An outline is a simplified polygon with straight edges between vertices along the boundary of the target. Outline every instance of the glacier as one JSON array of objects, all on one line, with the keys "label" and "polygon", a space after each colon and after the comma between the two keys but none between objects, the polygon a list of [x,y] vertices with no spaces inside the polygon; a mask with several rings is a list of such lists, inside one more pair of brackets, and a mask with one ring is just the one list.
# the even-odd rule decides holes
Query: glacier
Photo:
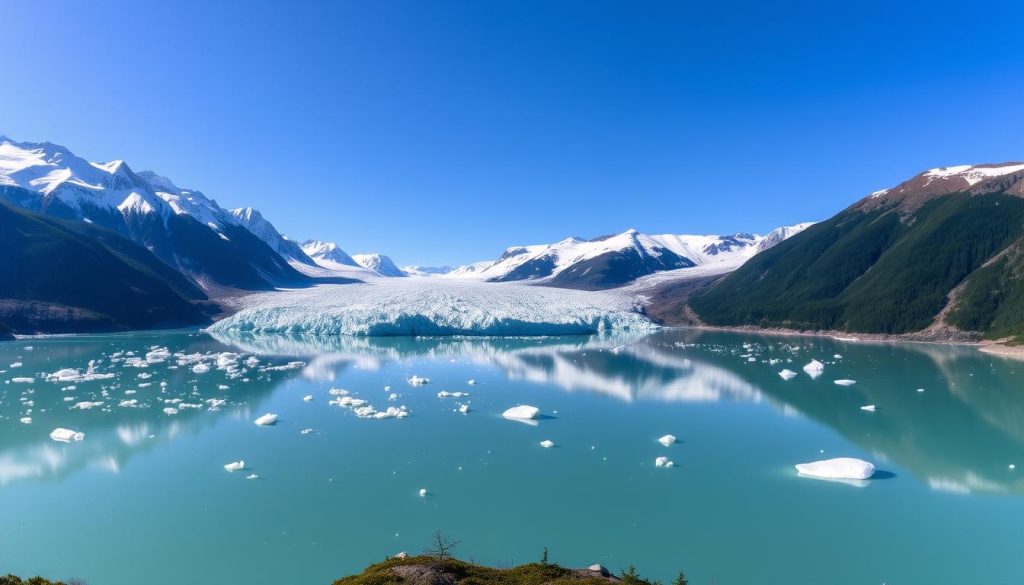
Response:
[{"label": "glacier", "polygon": [[442,280],[425,277],[409,277],[404,279],[373,278],[358,284],[326,284],[303,289],[282,290],[239,297],[231,301],[230,308],[238,311],[208,328],[211,333],[282,333],[327,336],[445,336],[456,335],[479,336],[560,335],[591,334],[614,330],[652,330],[658,327],[640,313],[638,296],[619,291],[587,292],[514,283],[486,283],[468,280]]}]

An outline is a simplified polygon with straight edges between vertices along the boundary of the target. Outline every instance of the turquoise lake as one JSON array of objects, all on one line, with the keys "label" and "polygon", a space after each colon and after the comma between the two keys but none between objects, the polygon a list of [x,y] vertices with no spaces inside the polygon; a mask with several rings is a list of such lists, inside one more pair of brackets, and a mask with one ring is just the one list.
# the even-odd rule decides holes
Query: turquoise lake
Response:
[{"label": "turquoise lake", "polygon": [[[552,561],[576,567],[599,562],[616,571],[634,564],[644,576],[668,580],[683,568],[693,584],[1010,584],[1024,581],[1024,363],[988,355],[969,347],[845,342],[830,339],[669,330],[646,335],[512,339],[392,338],[303,339],[276,337],[217,339],[196,331],[24,339],[0,344],[0,572],[86,580],[91,584],[325,584],[400,551],[422,552],[436,529],[461,541],[456,556],[501,566],[537,560],[546,546]],[[879,468],[876,478],[856,485],[798,477],[793,464],[840,456],[864,458]],[[378,409],[406,406],[405,418],[363,418],[335,403],[340,388]],[[537,405],[545,416],[534,425],[502,419],[501,412],[519,404]],[[47,375],[69,367],[85,374],[92,360],[92,380],[49,381]],[[61,443],[48,436],[58,426],[85,433],[84,441]],[[825,363],[824,374],[814,380],[801,369],[813,358]],[[261,428],[252,422],[266,412],[280,415],[276,425]],[[223,465],[244,459],[246,469],[230,474]],[[665,448],[656,439],[670,432],[679,442]],[[675,467],[655,468],[658,456],[669,456]],[[799,374],[787,382],[777,374],[785,367]],[[438,397],[441,392],[468,392],[464,397]],[[853,386],[836,386],[835,379],[855,379]],[[411,386],[414,374],[430,382]]]}]

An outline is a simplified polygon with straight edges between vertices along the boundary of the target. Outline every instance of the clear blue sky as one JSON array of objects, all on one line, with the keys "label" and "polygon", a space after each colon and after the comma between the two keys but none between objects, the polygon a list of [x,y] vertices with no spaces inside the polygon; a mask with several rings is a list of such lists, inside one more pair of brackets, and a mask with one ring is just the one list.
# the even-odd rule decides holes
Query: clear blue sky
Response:
[{"label": "clear blue sky", "polygon": [[825,218],[863,195],[933,166],[1024,159],[1024,2],[703,2],[699,3],[394,1],[284,3],[171,1],[162,3],[13,1],[4,3],[0,132],[17,139],[55,141],[92,160],[125,159],[137,170],[150,168],[216,198],[224,206],[255,205],[287,235],[337,240],[349,252],[380,250],[404,264],[458,263],[496,257],[505,246],[616,232],[632,226],[647,232],[706,233],[764,231],[778,225]]}]

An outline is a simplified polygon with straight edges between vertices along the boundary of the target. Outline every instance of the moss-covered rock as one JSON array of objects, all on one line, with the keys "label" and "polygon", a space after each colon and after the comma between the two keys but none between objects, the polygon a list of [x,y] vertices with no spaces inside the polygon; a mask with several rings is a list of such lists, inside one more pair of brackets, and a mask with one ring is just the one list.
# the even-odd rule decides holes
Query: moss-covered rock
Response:
[{"label": "moss-covered rock", "polygon": [[367,567],[363,573],[336,580],[333,585],[390,585],[394,584],[413,585],[607,585],[611,583],[621,583],[627,585],[650,585],[649,581],[636,576],[632,569],[621,577],[610,575],[607,571],[584,569],[572,569],[545,563],[529,563],[510,568],[491,568],[454,559],[440,560],[433,556],[417,556],[402,558],[393,558]]}]

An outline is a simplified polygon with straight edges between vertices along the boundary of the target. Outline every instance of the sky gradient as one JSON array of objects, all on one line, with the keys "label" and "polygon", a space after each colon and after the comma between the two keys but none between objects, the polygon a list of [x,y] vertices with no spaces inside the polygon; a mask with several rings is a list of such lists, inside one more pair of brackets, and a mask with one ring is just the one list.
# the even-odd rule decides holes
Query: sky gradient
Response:
[{"label": "sky gradient", "polygon": [[935,166],[1024,159],[1024,2],[716,2],[712,3],[556,2],[225,2],[217,6],[183,0],[152,6],[106,1],[44,3],[15,0],[5,3],[4,51],[0,51],[0,132],[17,140],[54,141],[91,160],[125,159],[135,170],[151,169],[217,199],[225,207],[254,206],[292,238],[335,240],[350,253],[382,251],[401,264],[455,264],[497,257],[505,247],[638,229],[652,233],[733,233],[827,218],[865,194]]}]

